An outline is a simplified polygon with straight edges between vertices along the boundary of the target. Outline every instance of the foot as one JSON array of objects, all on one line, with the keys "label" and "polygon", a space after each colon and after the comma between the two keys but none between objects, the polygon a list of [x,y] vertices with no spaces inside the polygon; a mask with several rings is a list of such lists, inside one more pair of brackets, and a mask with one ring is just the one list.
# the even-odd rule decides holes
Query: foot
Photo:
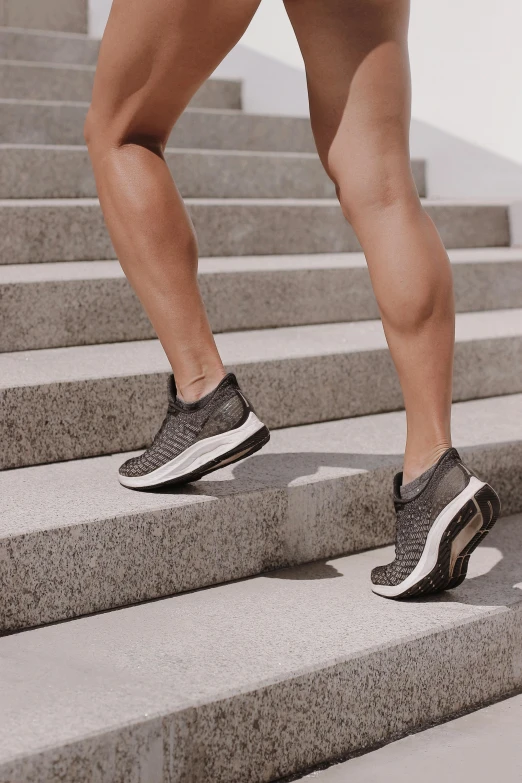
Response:
[{"label": "foot", "polygon": [[240,390],[235,376],[229,372],[215,389],[199,401],[192,403],[183,403],[176,395],[176,388],[173,376],[169,377],[169,403],[166,417],[151,446],[142,455],[129,459],[119,468],[119,481],[126,487],[140,489],[187,483],[196,480],[213,471],[251,455],[267,443],[270,437],[268,429],[257,417],[254,411]]},{"label": "foot", "polygon": [[494,490],[486,483],[480,480],[463,464],[457,451],[451,447],[440,458],[428,482],[421,492],[409,500],[400,498],[402,474],[397,474],[394,481],[394,501],[397,519],[396,559],[388,565],[372,569],[373,592],[391,598],[406,598],[430,594],[457,587],[465,580],[470,555],[495,523],[500,511],[500,501]]}]

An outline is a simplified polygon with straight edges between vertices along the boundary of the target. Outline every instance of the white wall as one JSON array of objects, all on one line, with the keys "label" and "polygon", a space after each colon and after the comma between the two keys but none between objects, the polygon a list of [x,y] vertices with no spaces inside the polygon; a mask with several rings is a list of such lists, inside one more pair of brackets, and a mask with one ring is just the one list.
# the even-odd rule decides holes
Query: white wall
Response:
[{"label": "white wall", "polygon": [[[429,159],[429,191],[433,196],[522,199],[522,47],[520,43],[522,27],[522,0],[412,0],[410,39],[413,87],[412,155]],[[302,59],[281,0],[263,0],[259,10],[241,42],[216,71],[216,75],[245,80],[245,109],[251,112],[293,114],[307,114],[306,89]],[[90,0],[91,34],[101,35],[111,0]]]},{"label": "white wall", "polygon": [[98,38],[102,37],[105,26],[109,13],[111,5],[111,0],[89,0],[89,34],[93,37]]}]

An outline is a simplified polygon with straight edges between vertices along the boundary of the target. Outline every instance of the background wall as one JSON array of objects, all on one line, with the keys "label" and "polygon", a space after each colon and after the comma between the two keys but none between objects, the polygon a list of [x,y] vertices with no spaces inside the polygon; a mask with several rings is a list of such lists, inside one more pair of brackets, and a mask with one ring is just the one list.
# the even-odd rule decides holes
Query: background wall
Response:
[{"label": "background wall", "polygon": [[[410,39],[413,85],[412,155],[428,158],[430,191],[433,196],[522,199],[522,103],[521,99],[522,53],[520,38],[522,27],[522,0],[412,0]],[[245,82],[245,109],[249,112],[307,114],[306,89],[302,59],[281,0],[263,0],[257,15],[238,46],[217,70],[216,75],[243,78]],[[101,35],[111,0],[90,0],[91,34]]]}]

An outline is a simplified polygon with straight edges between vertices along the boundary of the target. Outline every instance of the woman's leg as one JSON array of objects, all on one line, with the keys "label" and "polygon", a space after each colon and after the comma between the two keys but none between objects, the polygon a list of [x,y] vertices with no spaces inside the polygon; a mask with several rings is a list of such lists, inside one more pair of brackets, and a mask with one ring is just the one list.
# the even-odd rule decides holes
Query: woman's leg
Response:
[{"label": "woman's leg", "polygon": [[409,0],[284,0],[306,63],[313,131],[322,162],[336,185],[344,214],[351,223],[364,249],[390,349],[399,375],[407,414],[407,440],[404,465],[404,484],[416,478],[436,462],[439,456],[451,445],[450,422],[454,336],[454,308],[451,272],[447,255],[433,223],[422,208],[412,178],[409,155],[410,85],[407,40]]},{"label": "woman's leg", "polygon": [[261,0],[114,0],[101,48],[91,104],[85,127],[85,135],[94,169],[101,206],[117,254],[124,270],[149,316],[173,368],[178,391],[186,401],[202,398],[222,380],[224,371],[209,325],[197,282],[197,245],[192,224],[163,157],[164,148],[174,124],[196,91],[242,35]]}]

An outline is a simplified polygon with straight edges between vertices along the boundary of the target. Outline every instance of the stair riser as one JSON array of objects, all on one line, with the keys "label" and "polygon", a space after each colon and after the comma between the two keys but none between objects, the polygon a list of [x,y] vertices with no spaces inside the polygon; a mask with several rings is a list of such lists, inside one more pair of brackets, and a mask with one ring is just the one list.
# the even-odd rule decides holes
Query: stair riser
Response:
[{"label": "stair riser", "polygon": [[[91,783],[94,768],[99,783],[128,779],[128,770],[152,770],[145,780],[157,782],[195,780],[210,780],[214,783],[262,783],[387,742],[509,694],[522,686],[521,662],[522,626],[520,608],[497,612],[432,633],[361,653],[246,692],[234,692],[216,701],[145,718],[65,744],[3,765],[0,771],[1,783],[22,780],[26,783],[55,783],[58,768],[62,780]],[[165,651],[165,666],[173,665]]]},{"label": "stair riser", "polygon": [[[397,456],[382,456],[382,469],[313,481],[288,488],[283,469],[281,488],[263,488],[256,479],[255,461],[273,459],[275,471],[278,458],[287,462],[285,454],[254,457],[242,479],[239,473],[235,483],[244,484],[242,494],[220,492],[218,483],[199,483],[202,492],[210,485],[211,500],[201,501],[195,493],[194,503],[177,506],[173,498],[172,507],[115,515],[67,527],[65,515],[62,526],[0,540],[0,585],[4,599],[0,607],[0,631],[11,631],[258,574],[269,569],[302,563],[389,544],[394,540],[394,518],[390,498],[391,481],[402,460]],[[480,475],[487,476],[501,496],[504,514],[522,511],[522,498],[519,491],[522,443],[490,445],[465,450],[466,462]],[[95,463],[85,463],[85,489],[97,482]],[[67,466],[62,474],[67,481]]]},{"label": "stair riser", "polygon": [[[14,62],[0,63],[0,98],[8,99],[54,101],[90,101],[94,76],[94,68],[38,65],[24,65]],[[241,109],[241,86],[239,82],[213,79],[206,82],[194,97],[190,105],[194,107],[220,109]]]},{"label": "stair riser", "polygon": [[[296,202],[208,203],[189,200],[188,206],[197,231],[200,255],[217,256],[344,252],[361,250],[354,233],[337,204],[316,202],[300,204]],[[0,260],[1,264],[115,258],[98,203],[76,203],[15,202],[0,204]],[[504,246],[509,244],[510,237],[508,211],[505,206],[457,205],[437,205],[431,202],[427,207],[447,248]]]},{"label": "stair riser", "polygon": [[[141,448],[150,441],[164,416],[166,374],[149,374],[8,388],[0,391],[0,404],[5,414],[0,422],[0,437],[3,447],[0,457],[0,469],[107,454]],[[230,367],[239,377],[246,394],[254,401],[259,416],[269,427],[278,428],[400,409],[403,405],[400,389],[388,350],[376,350],[237,364]],[[522,338],[510,337],[461,343],[456,348],[454,400],[464,400],[522,392]],[[292,389],[292,395],[284,394],[287,389]]]},{"label": "stair riser", "polygon": [[[178,188],[184,197],[202,198],[335,198],[335,186],[327,176],[317,157],[279,156],[251,154],[202,153],[167,151],[165,156]],[[0,186],[0,199],[41,198],[89,198],[97,195],[91,163],[86,149],[62,150],[52,147],[32,149],[17,147],[0,148],[0,168],[2,175]],[[425,196],[424,163],[415,160],[412,167],[420,195]]]},{"label": "stair riser", "polygon": [[[169,145],[173,147],[222,150],[287,151],[298,152],[316,152],[308,118],[247,115],[237,112],[201,111],[188,110],[180,117],[170,137]],[[45,103],[6,101],[0,104],[0,143],[57,144],[84,145],[83,128],[88,104]]]},{"label": "stair riser", "polygon": [[[376,319],[379,314],[366,268],[348,268],[200,274],[200,285],[214,332],[219,332]],[[128,282],[122,277],[89,280],[0,285],[0,309],[3,325],[0,335],[0,351],[15,351],[149,339],[156,336]],[[522,307],[522,261],[506,263],[458,264],[453,267],[457,312],[480,311]]]},{"label": "stair riser", "polygon": [[75,33],[87,33],[88,21],[88,0],[0,0],[0,25],[5,26],[41,30],[51,30]]},{"label": "stair riser", "polygon": [[[184,197],[243,198],[335,198],[335,187],[326,175],[318,158],[266,156],[250,154],[237,155],[208,153],[166,152],[166,158],[179,190]],[[2,182],[0,186],[0,198],[85,198],[96,197],[96,186],[88,153],[82,149],[77,151],[42,148],[36,150],[0,148],[0,165],[2,172]]]},{"label": "stair riser", "polygon": [[17,60],[39,62],[48,62],[94,66],[97,60],[99,47],[99,41],[73,36],[30,33],[25,33],[20,30],[0,30],[0,60]]}]

